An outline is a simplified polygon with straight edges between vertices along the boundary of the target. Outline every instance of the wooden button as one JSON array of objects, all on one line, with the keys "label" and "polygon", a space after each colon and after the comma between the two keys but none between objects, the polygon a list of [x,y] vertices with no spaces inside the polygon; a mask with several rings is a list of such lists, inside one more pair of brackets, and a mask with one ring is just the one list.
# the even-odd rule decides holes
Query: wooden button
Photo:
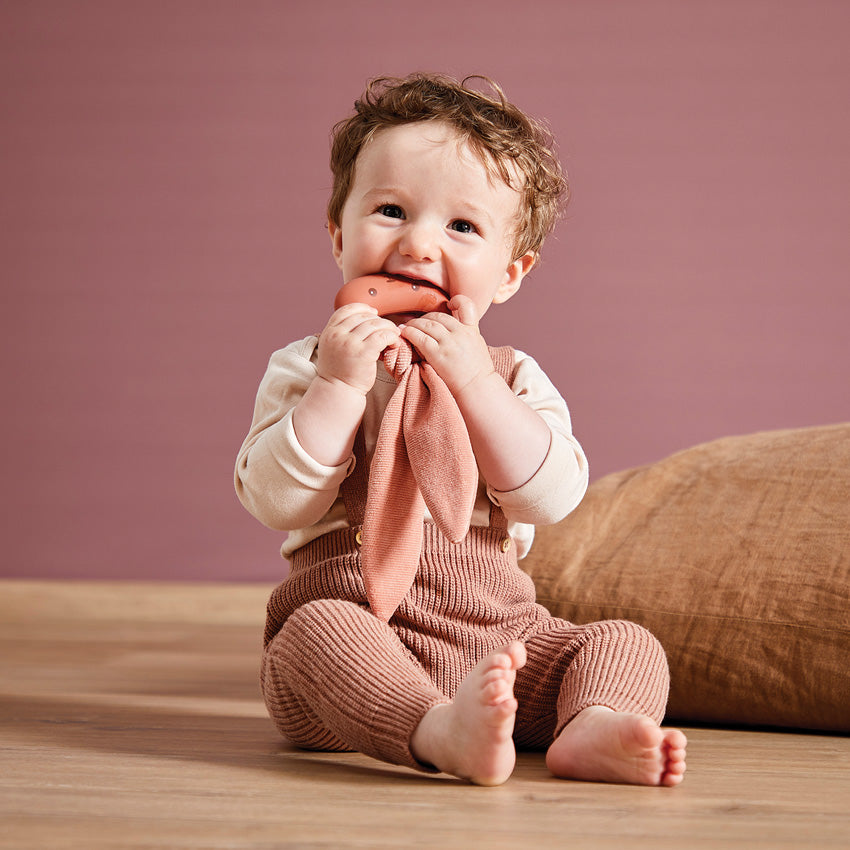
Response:
[{"label": "wooden button", "polygon": [[358,546],[362,546],[362,542],[363,538],[362,530],[358,530],[356,533],[355,537],[355,541]]},{"label": "wooden button", "polygon": [[501,549],[505,554],[510,549],[511,543],[511,537],[507,537],[502,540],[501,545]]}]

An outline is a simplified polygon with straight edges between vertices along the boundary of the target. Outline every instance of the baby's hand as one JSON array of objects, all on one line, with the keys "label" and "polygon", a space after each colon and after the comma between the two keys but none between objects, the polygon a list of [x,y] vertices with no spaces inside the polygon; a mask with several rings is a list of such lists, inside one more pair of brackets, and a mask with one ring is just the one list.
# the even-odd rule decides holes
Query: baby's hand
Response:
[{"label": "baby's hand", "polygon": [[353,303],[344,306],[334,312],[320,336],[318,351],[318,376],[327,382],[346,385],[365,395],[373,386],[376,376],[376,363],[384,349],[396,342],[399,337],[399,329],[389,320],[379,317],[376,310],[368,305]]},{"label": "baby's hand", "polygon": [[493,373],[494,367],[485,341],[479,330],[477,308],[468,296],[457,295],[447,304],[452,314],[432,313],[409,321],[402,328],[401,335],[413,345],[444,381],[453,395],[457,395],[479,378]]}]

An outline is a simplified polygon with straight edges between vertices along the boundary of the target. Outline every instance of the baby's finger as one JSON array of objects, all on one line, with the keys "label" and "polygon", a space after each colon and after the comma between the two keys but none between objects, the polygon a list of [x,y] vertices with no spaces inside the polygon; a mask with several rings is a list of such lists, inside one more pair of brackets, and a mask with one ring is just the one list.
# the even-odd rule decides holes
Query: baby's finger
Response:
[{"label": "baby's finger", "polygon": [[363,342],[375,346],[380,351],[387,347],[397,344],[401,334],[398,328],[390,322],[388,325],[371,328],[365,337]]},{"label": "baby's finger", "polygon": [[479,318],[477,309],[474,303],[468,296],[462,295],[456,295],[448,302],[448,306],[451,311],[454,318],[462,324],[470,326],[477,326]]},{"label": "baby's finger", "polygon": [[393,323],[375,314],[355,314],[344,318],[336,327],[341,333],[348,334],[364,339],[376,331],[383,331],[397,335],[397,328]]},{"label": "baby's finger", "polygon": [[401,337],[405,339],[409,342],[419,351],[424,354],[428,348],[436,345],[437,343],[434,337],[431,333],[426,333],[422,328],[410,323],[406,323],[401,329]]},{"label": "baby's finger", "polygon": [[416,333],[417,337],[426,337],[436,340],[444,339],[452,326],[457,327],[457,322],[451,315],[444,313],[430,313],[410,320],[404,325],[405,334],[409,328]]},{"label": "baby's finger", "polygon": [[329,324],[334,324],[338,325],[346,322],[350,323],[370,318],[377,317],[378,311],[370,305],[355,302],[343,306],[334,311],[330,319]]}]

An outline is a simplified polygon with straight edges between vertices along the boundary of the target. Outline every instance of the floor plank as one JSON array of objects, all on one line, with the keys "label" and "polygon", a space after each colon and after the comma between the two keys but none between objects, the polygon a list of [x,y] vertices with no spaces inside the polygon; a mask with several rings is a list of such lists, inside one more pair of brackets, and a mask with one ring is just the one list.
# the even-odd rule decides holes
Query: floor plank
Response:
[{"label": "floor plank", "polygon": [[280,739],[267,717],[257,688],[257,668],[267,586],[7,582],[0,582],[0,848],[175,848],[496,848],[789,848],[850,846],[850,738],[837,736],[697,728],[689,729],[689,769],[684,785],[672,790],[558,781],[549,777],[540,754],[521,754],[514,777],[499,788],[476,788],[443,776],[421,775],[359,756],[305,753]]}]

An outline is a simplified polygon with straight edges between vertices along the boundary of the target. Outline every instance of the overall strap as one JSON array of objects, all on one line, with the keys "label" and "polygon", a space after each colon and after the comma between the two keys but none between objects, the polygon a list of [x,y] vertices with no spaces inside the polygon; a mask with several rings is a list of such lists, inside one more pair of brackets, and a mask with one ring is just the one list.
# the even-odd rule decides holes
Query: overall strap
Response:
[{"label": "overall strap", "polygon": [[366,452],[364,432],[362,422],[356,434],[353,450],[355,461],[354,469],[342,482],[340,489],[348,518],[349,524],[352,528],[360,528],[364,522],[368,489],[368,469],[366,461]]},{"label": "overall strap", "polygon": [[510,386],[512,386],[516,373],[517,369],[515,349],[510,346],[506,346],[496,347],[488,346],[489,351],[494,367],[497,372],[506,382]]}]

